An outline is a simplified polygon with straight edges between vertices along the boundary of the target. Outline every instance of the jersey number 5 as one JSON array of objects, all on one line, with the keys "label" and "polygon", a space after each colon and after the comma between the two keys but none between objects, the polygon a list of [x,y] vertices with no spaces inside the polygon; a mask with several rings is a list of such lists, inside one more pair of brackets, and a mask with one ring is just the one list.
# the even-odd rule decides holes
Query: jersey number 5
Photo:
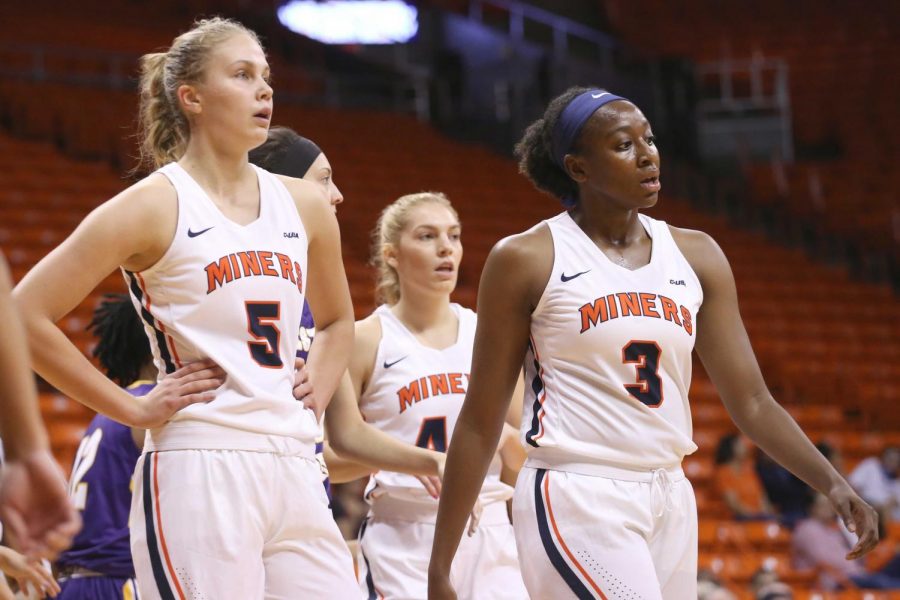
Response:
[{"label": "jersey number 5", "polygon": [[636,383],[623,385],[627,391],[635,398],[647,406],[653,408],[660,406],[663,400],[663,391],[662,382],[658,372],[662,350],[656,342],[648,341],[633,340],[623,347],[622,354],[624,364],[634,364],[636,369]]},{"label": "jersey number 5", "polygon": [[247,301],[245,303],[248,320],[248,332],[256,341],[247,342],[251,358],[261,366],[267,368],[280,368],[284,365],[279,353],[280,331],[276,324],[280,317],[280,302],[255,302]]}]

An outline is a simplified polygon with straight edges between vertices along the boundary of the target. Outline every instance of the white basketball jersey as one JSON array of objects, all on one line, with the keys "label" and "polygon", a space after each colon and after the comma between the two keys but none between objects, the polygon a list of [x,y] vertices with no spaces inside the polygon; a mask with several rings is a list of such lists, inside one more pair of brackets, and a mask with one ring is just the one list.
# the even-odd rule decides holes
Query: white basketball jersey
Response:
[{"label": "white basketball jersey", "polygon": [[[441,350],[422,345],[385,304],[375,310],[381,322],[382,336],[375,359],[374,370],[358,404],[366,421],[375,427],[408,444],[443,452],[447,450],[466,392],[470,376],[476,319],[475,313],[454,303],[451,307],[459,322],[456,344]],[[433,503],[436,510],[437,502],[430,497],[415,476],[381,470],[371,477],[367,497],[388,493],[395,497]],[[482,489],[482,500],[499,500],[511,497],[513,489],[499,481],[501,465],[496,456]]]},{"label": "white basketball jersey", "polygon": [[697,448],[693,442],[688,392],[690,385],[696,316],[703,298],[698,278],[674,241],[666,223],[640,215],[641,222],[653,242],[650,263],[633,271],[611,262],[566,212],[546,221],[553,239],[554,263],[548,284],[532,316],[531,339],[525,364],[526,390],[522,430],[529,466],[589,473],[593,464],[632,470],[648,470],[676,465]]},{"label": "white basketball jersey", "polygon": [[314,414],[293,398],[292,391],[295,355],[304,296],[308,239],[295,204],[288,190],[275,176],[254,166],[261,194],[259,219],[243,226],[227,219],[195,180],[176,162],[159,169],[173,184],[178,196],[178,216],[175,237],[163,257],[153,266],[141,272],[123,271],[133,300],[143,320],[160,377],[201,359],[213,359],[228,375],[211,403],[191,405],[175,414],[165,426],[150,431],[146,448],[156,450],[187,449],[232,449],[288,452],[287,446],[312,446],[318,429]]}]

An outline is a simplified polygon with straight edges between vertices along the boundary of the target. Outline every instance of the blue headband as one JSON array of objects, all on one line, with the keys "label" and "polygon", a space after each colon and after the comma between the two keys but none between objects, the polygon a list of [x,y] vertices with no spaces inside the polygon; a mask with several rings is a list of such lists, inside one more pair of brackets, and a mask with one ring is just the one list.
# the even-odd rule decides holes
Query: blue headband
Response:
[{"label": "blue headband", "polygon": [[558,166],[565,171],[564,160],[565,155],[571,150],[583,126],[595,111],[606,104],[614,101],[627,99],[599,89],[592,89],[577,96],[569,102],[560,115],[554,127],[552,134],[552,157]]}]

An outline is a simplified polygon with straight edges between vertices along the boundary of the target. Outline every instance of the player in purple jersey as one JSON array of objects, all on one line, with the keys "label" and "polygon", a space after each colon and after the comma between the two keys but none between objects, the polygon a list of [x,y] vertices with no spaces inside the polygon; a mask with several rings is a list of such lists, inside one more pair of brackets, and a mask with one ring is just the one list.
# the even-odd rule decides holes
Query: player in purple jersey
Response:
[{"label": "player in purple jersey", "polygon": [[[69,485],[70,494],[83,519],[83,527],[70,549],[61,555],[56,564],[58,578],[62,588],[59,598],[67,600],[130,600],[139,598],[130,548],[128,518],[131,502],[131,478],[143,444],[144,430],[123,425],[103,415],[96,415],[84,435],[75,459]],[[99,340],[93,353],[110,378],[125,386],[128,392],[136,396],[146,395],[156,384],[156,371],[144,329],[127,295],[110,295],[97,307],[89,327]]]}]

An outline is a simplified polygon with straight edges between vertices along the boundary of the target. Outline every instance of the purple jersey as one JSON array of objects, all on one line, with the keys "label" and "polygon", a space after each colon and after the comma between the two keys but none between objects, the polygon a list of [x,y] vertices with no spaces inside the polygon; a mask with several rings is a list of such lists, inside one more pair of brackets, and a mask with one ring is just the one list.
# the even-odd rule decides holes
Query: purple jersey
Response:
[{"label": "purple jersey", "polygon": [[[83,519],[83,526],[70,549],[62,554],[57,563],[59,568],[79,567],[114,577],[131,578],[135,576],[130,547],[128,521],[131,502],[131,481],[134,469],[141,452],[133,440],[130,428],[98,414],[91,422],[81,441],[74,463],[69,485],[70,494]],[[140,382],[128,388],[128,392],[136,396],[146,395],[156,383]]]},{"label": "purple jersey", "polygon": [[312,314],[308,302],[304,301],[300,324],[299,333],[299,342],[297,349],[296,356],[305,360],[307,360],[309,352],[315,333],[315,326]]},{"label": "purple jersey", "polygon": [[[313,318],[308,302],[304,301],[299,331],[299,342],[297,349],[296,356],[306,361],[308,359],[309,351],[315,336],[315,326]],[[315,449],[316,458],[319,462],[323,475],[323,484],[330,500],[331,496],[330,483],[328,473],[324,458],[324,438],[322,432],[316,442]]]}]

